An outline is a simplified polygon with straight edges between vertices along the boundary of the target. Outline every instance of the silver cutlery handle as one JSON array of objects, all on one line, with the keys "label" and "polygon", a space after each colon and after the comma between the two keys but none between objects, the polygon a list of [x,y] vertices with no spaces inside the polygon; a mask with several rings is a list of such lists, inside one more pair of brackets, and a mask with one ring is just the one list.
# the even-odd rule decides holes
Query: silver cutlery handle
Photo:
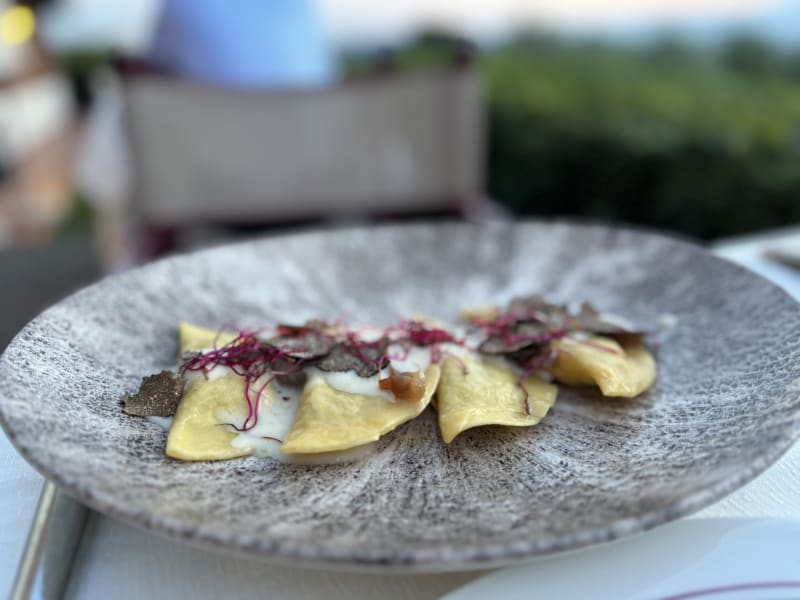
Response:
[{"label": "silver cutlery handle", "polygon": [[10,600],[26,600],[30,598],[37,580],[40,581],[40,597],[44,600],[57,600],[62,597],[69,580],[70,574],[90,510],[60,490],[51,481],[46,481],[43,487],[11,592]]}]

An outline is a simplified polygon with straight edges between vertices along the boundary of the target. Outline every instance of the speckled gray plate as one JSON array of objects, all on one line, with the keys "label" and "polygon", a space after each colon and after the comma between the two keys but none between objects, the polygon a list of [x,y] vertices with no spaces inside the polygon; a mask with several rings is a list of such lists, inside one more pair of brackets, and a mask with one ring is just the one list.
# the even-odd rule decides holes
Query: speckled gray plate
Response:
[{"label": "speckled gray plate", "polygon": [[[800,429],[800,314],[796,303],[775,286],[692,245],[659,236],[596,226],[528,223],[483,227],[456,225],[358,229],[277,237],[169,259],[102,281],[46,311],[19,334],[0,361],[0,416],[11,441],[36,468],[92,507],[126,521],[189,540],[307,565],[430,571],[498,564],[595,543],[649,528],[701,508],[750,480],[786,450]],[[635,400],[602,399],[594,391],[565,390],[542,425],[529,429],[491,427],[469,431],[444,447],[431,411],[382,439],[378,453],[360,463],[341,466],[290,466],[256,458],[214,463],[181,463],[164,458],[165,433],[146,421],[125,416],[118,405],[123,391],[135,389],[140,377],[170,365],[176,353],[175,328],[179,319],[215,326],[228,322],[247,324],[345,315],[356,321],[389,322],[414,312],[452,320],[461,306],[500,301],[535,290],[560,301],[591,300],[602,309],[638,318],[672,312],[679,322],[658,356],[660,372],[655,389]]]}]

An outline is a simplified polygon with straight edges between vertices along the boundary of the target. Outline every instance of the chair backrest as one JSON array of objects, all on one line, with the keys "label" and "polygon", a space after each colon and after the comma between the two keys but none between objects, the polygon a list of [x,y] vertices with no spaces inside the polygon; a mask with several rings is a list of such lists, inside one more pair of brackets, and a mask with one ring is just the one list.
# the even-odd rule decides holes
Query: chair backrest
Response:
[{"label": "chair backrest", "polygon": [[479,80],[473,68],[463,67],[440,72],[392,76],[334,86],[328,89],[284,92],[233,91],[202,87],[155,76],[127,78],[125,98],[134,162],[135,210],[140,218],[159,225],[180,226],[196,223],[246,223],[382,213],[421,212],[455,208],[482,195],[484,176],[484,118]]}]

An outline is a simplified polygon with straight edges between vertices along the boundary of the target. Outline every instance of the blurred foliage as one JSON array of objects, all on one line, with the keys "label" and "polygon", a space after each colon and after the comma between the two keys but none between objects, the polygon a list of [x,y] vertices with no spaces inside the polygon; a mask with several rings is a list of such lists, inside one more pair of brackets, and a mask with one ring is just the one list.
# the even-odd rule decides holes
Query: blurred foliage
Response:
[{"label": "blurred foliage", "polygon": [[61,67],[70,80],[77,106],[81,110],[87,109],[93,100],[92,79],[95,72],[110,65],[113,57],[113,51],[106,49],[88,49],[84,50],[76,50],[59,55],[58,59]]},{"label": "blurred foliage", "polygon": [[77,193],[72,200],[69,213],[61,224],[57,233],[61,236],[65,235],[86,234],[90,233],[93,217],[93,211],[90,202],[81,194]]},{"label": "blurred foliage", "polygon": [[[675,39],[664,38],[646,48],[629,49],[588,42],[566,43],[546,35],[529,33],[482,52],[477,59],[486,87],[490,133],[488,186],[490,194],[519,214],[580,215],[673,229],[704,238],[723,236],[800,221],[800,57],[787,56],[750,37],[735,38],[716,51],[693,49]],[[409,69],[445,63],[464,43],[442,34],[426,34],[396,54],[396,64]]]}]

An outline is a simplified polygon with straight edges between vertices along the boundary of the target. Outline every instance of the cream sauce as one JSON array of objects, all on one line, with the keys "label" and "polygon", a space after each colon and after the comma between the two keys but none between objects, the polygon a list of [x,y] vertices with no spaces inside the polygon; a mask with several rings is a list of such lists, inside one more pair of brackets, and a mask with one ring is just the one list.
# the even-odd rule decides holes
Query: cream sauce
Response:
[{"label": "cream sauce", "polygon": [[[232,446],[239,449],[252,449],[256,456],[272,458],[284,462],[288,462],[288,457],[280,453],[280,446],[295,420],[302,393],[302,387],[281,386],[274,381],[270,386],[270,390],[262,395],[258,409],[256,425],[247,431],[237,431],[232,425],[229,430],[238,434],[231,442]],[[230,411],[218,411],[217,418],[224,423],[229,423],[241,428],[244,424],[247,415],[244,407],[233,415]],[[257,389],[267,380],[263,377],[252,384],[251,401],[255,401]]]},{"label": "cream sauce", "polygon": [[[271,386],[271,393],[263,396],[259,405],[257,424],[247,431],[236,432],[233,427],[228,428],[237,434],[230,444],[236,448],[252,450],[255,456],[269,458],[285,463],[308,464],[331,464],[351,462],[372,454],[378,446],[373,443],[341,451],[302,455],[287,455],[280,452],[282,441],[294,423],[303,391],[302,387],[283,386],[274,382]],[[243,425],[247,414],[243,411],[234,415],[219,411],[218,417],[222,422],[235,423],[239,428]],[[256,389],[261,381],[257,381],[252,388]]]},{"label": "cream sauce", "polygon": [[425,371],[431,362],[431,347],[423,347],[413,346],[409,347],[407,352],[401,347],[394,345],[389,347],[387,353],[391,361],[391,366],[395,371],[407,373]]},{"label": "cream sauce", "polygon": [[307,386],[318,385],[324,383],[337,390],[348,393],[355,394],[381,397],[390,402],[395,402],[394,395],[379,389],[379,380],[383,377],[388,375],[388,371],[381,372],[369,377],[360,377],[354,371],[338,372],[325,372],[315,368],[307,368],[308,380]]},{"label": "cream sauce", "polygon": [[173,421],[173,417],[156,416],[153,415],[146,417],[147,420],[167,432],[169,432]]}]

